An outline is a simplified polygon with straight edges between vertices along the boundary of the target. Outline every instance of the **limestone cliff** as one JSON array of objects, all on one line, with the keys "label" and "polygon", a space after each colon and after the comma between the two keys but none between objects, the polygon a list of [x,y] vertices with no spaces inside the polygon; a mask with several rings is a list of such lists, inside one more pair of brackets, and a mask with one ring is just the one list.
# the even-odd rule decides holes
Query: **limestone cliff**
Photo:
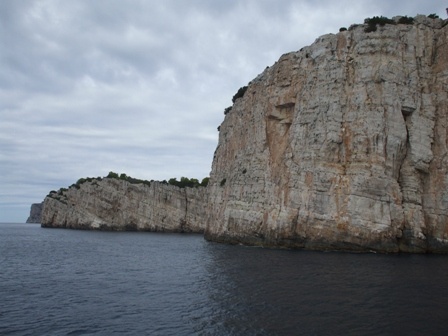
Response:
[{"label": "limestone cliff", "polygon": [[43,227],[53,227],[81,229],[118,230],[116,231],[131,230],[173,232],[203,232],[205,227],[205,205],[207,197],[206,188],[182,188],[153,181],[149,186],[145,184],[132,184],[123,180],[112,178],[104,178],[102,179],[94,179],[58,192],[54,192],[45,198],[41,222]]},{"label": "limestone cliff", "polygon": [[30,210],[30,214],[27,220],[26,219],[26,223],[41,223],[41,218],[43,206],[43,202],[39,203],[36,203],[32,204]]},{"label": "limestone cliff", "polygon": [[164,231],[173,232],[204,232],[207,239],[216,241],[278,247],[336,250],[398,252],[448,252],[448,22],[417,15],[414,21],[404,20],[407,24],[388,24],[372,29],[364,25],[353,26],[348,30],[319,37],[315,43],[296,52],[286,54],[235,95],[234,105],[226,110],[207,188],[181,188],[156,182],[150,184],[132,184],[124,180],[109,178],[86,181],[67,190],[52,193],[45,199],[41,226],[87,229]]},{"label": "limestone cliff", "polygon": [[412,24],[385,25],[372,32],[365,32],[366,25],[360,25],[341,32],[320,37],[312,45],[285,55],[251,82],[242,97],[236,100],[220,127],[219,143],[214,157],[209,186],[206,239],[225,242],[298,248],[396,252],[448,252],[448,27],[443,20],[417,16]]}]

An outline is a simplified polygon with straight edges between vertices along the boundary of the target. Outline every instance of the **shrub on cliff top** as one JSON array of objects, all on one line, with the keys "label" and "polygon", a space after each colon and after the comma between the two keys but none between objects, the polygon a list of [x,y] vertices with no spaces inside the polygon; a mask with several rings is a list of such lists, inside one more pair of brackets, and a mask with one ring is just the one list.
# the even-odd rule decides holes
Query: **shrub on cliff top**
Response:
[{"label": "shrub on cliff top", "polygon": [[46,197],[54,197],[52,196],[57,195],[57,191],[53,190],[51,190]]},{"label": "shrub on cliff top", "polygon": [[353,24],[349,26],[348,30],[351,31],[355,29],[360,25],[358,24]]},{"label": "shrub on cliff top", "polygon": [[203,178],[200,184],[201,186],[206,187],[208,185],[209,181],[209,177],[204,177],[206,178]]},{"label": "shrub on cliff top", "polygon": [[377,30],[377,25],[383,26],[386,24],[391,24],[395,25],[396,23],[395,21],[386,17],[382,16],[378,17],[379,16],[375,16],[371,18],[365,18],[364,23],[368,25],[364,30],[367,34],[369,32],[373,32]]},{"label": "shrub on cliff top", "polygon": [[[168,183],[166,180],[161,181],[160,183],[167,185],[169,184],[177,186],[181,188],[190,187],[195,188],[200,186],[205,187],[208,185],[209,177],[204,178],[200,183],[198,179],[192,178],[181,177],[181,180],[179,181],[175,178],[170,179]],[[150,187],[151,181],[143,180],[131,177],[123,173],[119,175],[117,173],[110,171],[106,178],[118,179],[126,181],[132,184],[144,184]],[[104,178],[100,177],[95,178],[89,177],[84,178],[80,178],[76,183],[72,184],[69,188],[73,188],[80,189],[81,185],[87,182],[92,182],[92,185],[99,186],[98,181],[100,181]],[[57,191],[51,190],[47,197],[53,198],[59,200],[66,199],[65,191],[68,191],[68,188],[61,188]]]},{"label": "shrub on cliff top", "polygon": [[413,24],[414,22],[414,18],[405,16],[401,17],[400,18],[398,21],[399,24]]},{"label": "shrub on cliff top", "polygon": [[111,171],[107,176],[107,178],[117,178],[118,180],[119,176],[117,173]]},{"label": "shrub on cliff top", "polygon": [[[168,184],[176,186],[180,188],[190,187],[191,188],[195,188],[201,186],[205,186],[201,183],[203,182],[199,183],[199,180],[194,178],[181,177],[180,181],[177,180],[177,178],[172,178],[168,180]],[[201,181],[205,182],[203,181],[207,178],[205,178]]]},{"label": "shrub on cliff top", "polygon": [[123,180],[128,182],[132,184],[144,184],[150,186],[150,181],[144,180],[139,179],[128,176],[124,173],[119,174],[111,171],[107,176],[107,178],[111,178]]},{"label": "shrub on cliff top", "polygon": [[233,97],[232,100],[232,101],[234,104],[236,100],[244,96],[244,95],[247,90],[248,86],[244,86],[242,87],[241,87]]},{"label": "shrub on cliff top", "polygon": [[68,191],[68,188],[60,188],[58,191],[58,195],[62,195],[61,196],[67,191]]}]

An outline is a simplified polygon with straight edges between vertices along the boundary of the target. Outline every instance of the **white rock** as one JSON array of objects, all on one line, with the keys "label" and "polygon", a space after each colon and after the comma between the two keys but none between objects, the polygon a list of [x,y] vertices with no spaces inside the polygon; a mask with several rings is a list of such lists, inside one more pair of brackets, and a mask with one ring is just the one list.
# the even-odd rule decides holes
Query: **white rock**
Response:
[{"label": "white rock", "polygon": [[132,184],[126,181],[112,178],[105,178],[100,181],[96,180],[81,184],[79,189],[71,187],[61,195],[54,195],[45,199],[42,217],[42,227],[59,227],[80,229],[127,230],[159,231],[170,232],[203,232],[205,227],[205,205],[207,197],[206,188],[182,188],[153,181],[150,186],[143,184]]},{"label": "white rock", "polygon": [[317,39],[314,44],[299,51],[283,55],[276,64],[268,68],[250,84],[244,96],[237,100],[221,125],[219,142],[211,173],[206,234],[207,239],[226,242],[278,246],[330,249],[424,252],[448,252],[448,222],[447,131],[448,43],[446,22],[417,16],[415,25],[386,25],[375,32],[366,33],[363,26],[334,35],[329,34]]}]

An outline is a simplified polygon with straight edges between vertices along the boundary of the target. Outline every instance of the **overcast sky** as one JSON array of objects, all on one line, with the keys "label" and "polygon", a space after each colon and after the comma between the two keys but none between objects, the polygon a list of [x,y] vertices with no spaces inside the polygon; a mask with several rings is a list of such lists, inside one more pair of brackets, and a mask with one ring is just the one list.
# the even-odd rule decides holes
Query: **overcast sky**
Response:
[{"label": "overcast sky", "polygon": [[223,121],[223,109],[232,104],[231,99],[240,86],[244,86],[286,52],[295,51],[312,43],[320,35],[338,32],[339,28],[363,22],[365,17],[426,14],[435,13],[445,19],[448,1],[430,0],[376,1],[312,0],[145,0],[70,0],[0,0],[0,222],[25,222],[31,203],[41,202],[50,190],[67,187],[82,177],[106,176],[111,171],[149,180],[160,180],[184,176],[201,179],[209,174],[218,138],[217,126]]}]

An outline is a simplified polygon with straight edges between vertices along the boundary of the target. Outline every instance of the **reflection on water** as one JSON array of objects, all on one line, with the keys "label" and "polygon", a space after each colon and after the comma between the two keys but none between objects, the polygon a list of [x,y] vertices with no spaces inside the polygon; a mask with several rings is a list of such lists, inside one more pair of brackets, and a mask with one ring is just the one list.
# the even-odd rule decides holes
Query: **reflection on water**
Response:
[{"label": "reflection on water", "polygon": [[396,255],[329,253],[277,250],[224,245],[207,242],[198,235],[140,233],[121,233],[44,229],[28,225],[0,225],[0,334],[23,335],[112,335],[348,335],[448,335],[448,256],[426,255]]},{"label": "reflection on water", "polygon": [[247,332],[251,334],[329,334],[363,334],[420,335],[429,333],[444,335],[448,330],[448,290],[446,284],[448,273],[448,261],[447,256],[355,254],[273,250],[256,248],[210,245],[209,249],[210,261],[207,265],[208,274],[212,277],[209,282],[210,301],[218,306],[212,320],[224,331]]}]

